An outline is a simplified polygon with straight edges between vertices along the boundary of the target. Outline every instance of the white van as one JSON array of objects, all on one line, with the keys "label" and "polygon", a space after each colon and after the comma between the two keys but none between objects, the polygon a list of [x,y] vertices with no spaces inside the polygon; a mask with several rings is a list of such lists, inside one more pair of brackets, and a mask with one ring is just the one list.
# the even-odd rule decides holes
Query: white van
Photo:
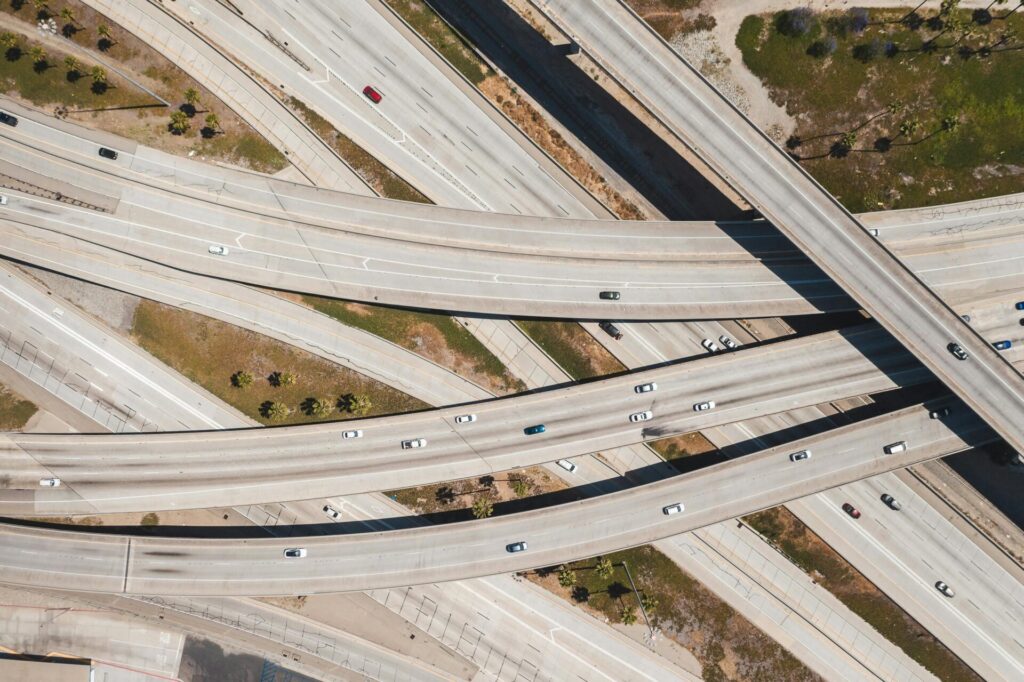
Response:
[{"label": "white van", "polygon": [[887,445],[883,448],[884,453],[889,455],[894,454],[905,452],[907,449],[907,443],[903,441],[898,442]]}]

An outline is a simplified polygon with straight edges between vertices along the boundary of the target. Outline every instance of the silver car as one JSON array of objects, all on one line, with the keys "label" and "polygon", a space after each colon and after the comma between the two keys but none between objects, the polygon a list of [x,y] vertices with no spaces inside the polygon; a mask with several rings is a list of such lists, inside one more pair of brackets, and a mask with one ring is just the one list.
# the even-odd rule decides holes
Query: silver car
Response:
[{"label": "silver car", "polygon": [[653,416],[652,411],[649,410],[632,414],[631,414],[629,418],[631,422],[640,422],[650,420]]}]

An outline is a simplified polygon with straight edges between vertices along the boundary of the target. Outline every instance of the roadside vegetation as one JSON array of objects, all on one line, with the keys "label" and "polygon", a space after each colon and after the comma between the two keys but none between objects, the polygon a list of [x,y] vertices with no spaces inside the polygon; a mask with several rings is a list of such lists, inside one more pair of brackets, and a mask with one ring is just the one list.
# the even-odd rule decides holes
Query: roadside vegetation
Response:
[{"label": "roadside vegetation", "polygon": [[302,117],[318,136],[332,146],[339,155],[381,196],[392,199],[422,203],[432,203],[430,200],[355,142],[340,132],[321,116],[295,97],[289,97],[287,104]]},{"label": "roadside vegetation", "polygon": [[900,648],[911,658],[942,680],[980,682],[981,678],[900,607],[883,593],[789,511],[783,507],[777,507],[744,517],[744,521],[763,536],[782,553],[896,646]]},{"label": "roadside vegetation", "polygon": [[504,77],[494,72],[461,37],[456,31],[422,0],[383,0],[390,6],[427,42],[446,58],[450,64],[470,81],[532,140],[558,163],[585,188],[604,203],[618,217],[624,219],[646,219],[646,214],[640,208],[609,185],[603,175],[587,162],[544,117],[528,99]]},{"label": "roadside vegetation", "polygon": [[544,320],[516,320],[515,324],[549,355],[574,379],[586,379],[623,371],[627,368],[621,363],[576,322]]},{"label": "roadside vegetation", "polygon": [[362,329],[416,353],[500,395],[523,391],[526,387],[508,371],[498,358],[491,353],[476,337],[451,316],[420,311],[358,303],[305,295],[300,298],[304,303],[344,324]]},{"label": "roadside vegetation", "polygon": [[[111,132],[165,151],[235,164],[263,172],[274,172],[288,166],[286,158],[210,93],[153,48],[79,1],[52,0],[45,2],[5,2],[0,5],[0,92],[77,123]],[[137,82],[171,103],[170,108],[138,86]],[[113,64],[130,77],[125,79],[104,64]]]},{"label": "roadside vegetation", "polygon": [[648,442],[647,444],[659,455],[682,473],[693,471],[715,464],[726,461],[726,459],[716,447],[700,432],[692,432]]},{"label": "roadside vegetation", "polygon": [[[650,546],[643,546],[601,557],[547,568],[526,574],[530,579],[598,617],[617,624],[646,626],[640,607],[642,602],[654,625],[695,655],[702,666],[702,678],[709,682],[728,680],[785,680],[789,682],[820,679],[780,645],[739,614],[666,556]],[[633,577],[639,597],[632,589],[629,575]]]},{"label": "roadside vegetation", "polygon": [[421,401],[356,372],[277,341],[210,318],[143,299],[136,308],[132,328],[132,337],[139,345],[157,358],[248,416],[264,424],[298,424],[404,412],[427,408]]},{"label": "roadside vegetation", "polygon": [[540,467],[530,467],[491,475],[386,492],[391,498],[420,515],[432,515],[431,522],[442,523],[487,518],[491,516],[518,512],[567,500],[560,492],[567,490],[567,484]]},{"label": "roadside vegetation", "polygon": [[671,41],[680,35],[696,31],[711,30],[716,26],[713,15],[701,11],[702,0],[626,0],[626,2],[647,24],[667,41]]},{"label": "roadside vegetation", "polygon": [[735,40],[749,69],[764,81],[774,101],[785,107],[797,122],[797,131],[786,143],[790,153],[853,212],[930,205],[1018,192],[1024,179],[1024,11],[1015,0],[975,10],[960,9],[958,0],[946,0],[936,9],[862,9],[816,13],[806,7],[745,19]]},{"label": "roadside vegetation", "polygon": [[25,399],[0,383],[0,431],[16,431],[21,429],[38,410],[35,404]]}]

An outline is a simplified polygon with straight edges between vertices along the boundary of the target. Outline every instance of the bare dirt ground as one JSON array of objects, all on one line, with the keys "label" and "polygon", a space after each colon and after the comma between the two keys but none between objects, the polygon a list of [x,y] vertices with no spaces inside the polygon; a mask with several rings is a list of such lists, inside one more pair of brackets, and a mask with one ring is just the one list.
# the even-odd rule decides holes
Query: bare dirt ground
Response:
[{"label": "bare dirt ground", "polygon": [[532,467],[476,478],[472,478],[388,492],[397,501],[421,515],[456,511],[469,509],[477,499],[484,498],[495,504],[561,491],[568,488],[567,484],[540,467]]},{"label": "bare dirt ground", "polygon": [[500,108],[528,136],[542,148],[586,188],[603,202],[621,219],[642,220],[648,218],[643,210],[610,186],[604,177],[567,143],[564,137],[548,123],[534,107],[514,90],[502,76],[490,75],[478,85],[479,89]]}]

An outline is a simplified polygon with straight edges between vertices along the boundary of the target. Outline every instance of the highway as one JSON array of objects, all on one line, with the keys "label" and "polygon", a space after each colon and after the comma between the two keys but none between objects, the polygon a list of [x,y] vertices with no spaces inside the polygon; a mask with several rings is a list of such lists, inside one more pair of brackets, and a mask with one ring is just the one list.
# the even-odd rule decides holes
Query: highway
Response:
[{"label": "highway", "polygon": [[[748,120],[620,1],[602,0],[584,4],[567,0],[540,0],[556,22],[568,29],[571,35],[681,139],[699,155],[899,341],[994,428],[1017,452],[1024,452],[1024,379],[1012,366],[888,250],[784,152]],[[960,344],[971,360],[958,361],[946,347],[953,343]]]},{"label": "highway", "polygon": [[[432,587],[429,598],[435,608],[452,608],[479,637],[473,658],[486,670],[494,666],[488,651],[501,657],[505,666],[541,669],[551,674],[551,679],[599,673],[602,679],[623,679],[623,675],[635,675],[654,680],[677,680],[682,671],[548,594],[524,594],[523,586],[507,576],[498,576],[491,580],[473,585],[449,583]],[[125,348],[118,364],[107,363],[97,345],[75,343],[77,335],[86,335],[98,325],[65,301],[46,294],[44,300],[61,309],[60,324],[46,326],[47,340],[60,350],[60,357],[50,363],[74,363],[76,380],[87,384],[90,392],[101,396],[146,389],[137,376],[162,377],[159,383],[180,388],[176,393],[149,391],[145,403],[137,404],[134,419],[150,428],[201,428],[211,426],[209,417],[181,411],[180,401],[202,403],[203,391],[133,346]],[[392,517],[409,512],[380,494],[329,500],[332,505],[343,510],[348,523],[358,519],[369,528],[388,525],[373,522],[374,516]],[[282,524],[285,516],[297,523],[319,524],[318,532],[329,527],[321,510],[325,500],[280,506],[273,533],[281,536],[295,530]],[[253,424],[228,406],[216,404],[209,413],[219,415],[214,427],[230,429]],[[421,623],[422,619],[403,608],[416,597],[408,594],[400,603],[399,613],[423,626],[427,631],[445,640],[448,630],[438,633],[432,622]],[[94,419],[100,416],[83,401],[65,401]],[[236,510],[265,528],[269,524],[247,508]],[[62,393],[54,380],[43,381],[44,388],[58,396]],[[550,628],[561,628],[558,638],[550,638]],[[53,400],[39,403],[47,409],[54,409]],[[585,660],[577,654],[583,646],[588,650]],[[227,604],[224,608],[230,611],[246,607]],[[16,281],[30,281],[30,277],[19,274]],[[455,627],[449,615],[445,624]]]},{"label": "highway", "polygon": [[[991,432],[967,412],[955,413],[946,420],[931,420],[919,406],[910,408],[678,477],[595,498],[479,521],[343,536],[267,539],[147,538],[5,526],[0,529],[0,566],[8,583],[118,593],[246,596],[347,591],[460,579],[547,566],[635,546],[721,521],[852,481],[959,451],[972,442],[991,438]],[[913,446],[903,453],[883,455],[881,446],[914,433]],[[283,558],[284,548],[304,546],[309,555],[301,560]],[[816,455],[803,462],[790,462],[789,453],[810,448]],[[661,513],[664,506],[683,501],[686,512],[670,516]],[[504,545],[521,540],[530,543],[527,551],[509,554]]]},{"label": "highway", "polygon": [[[159,163],[131,161],[165,179],[151,186],[131,172],[131,182],[110,171],[116,164],[97,165],[94,142],[74,137],[54,128],[38,126],[29,146],[11,139],[9,158],[25,167],[44,168],[61,190],[70,182],[93,192],[114,189],[114,214],[12,193],[3,215],[10,223],[58,231],[186,270],[268,286],[350,298],[459,309],[621,319],[661,317],[699,318],[810,312],[851,307],[852,302],[813,266],[783,254],[778,262],[759,262],[747,256],[737,261],[738,247],[723,255],[723,245],[733,243],[728,234],[704,223],[704,238],[686,242],[674,257],[670,222],[644,227],[662,255],[654,256],[644,248],[614,259],[532,256],[455,246],[387,239],[261,215],[226,205],[226,194],[198,193],[207,200],[186,198],[174,187],[202,188],[213,183],[183,172],[199,164],[155,155]],[[953,302],[1024,289],[1024,280],[1014,242],[1008,244],[996,210],[976,212],[977,223],[994,231],[990,241],[979,227],[965,240],[962,218],[911,243],[910,265]],[[580,242],[580,230],[603,229],[609,249],[626,238],[607,229],[631,223],[566,220],[565,243]],[[255,189],[266,181],[250,175],[239,191],[250,203],[256,194],[267,201],[271,195]],[[599,301],[596,294],[605,287],[624,291],[623,301]],[[228,257],[213,256],[205,251],[211,243],[234,245]],[[56,135],[71,151],[48,142],[45,155],[41,139]],[[504,217],[462,212],[486,224]],[[964,250],[955,257],[938,252],[942,245]],[[409,207],[402,203],[371,200],[379,206]],[[697,260],[681,270],[674,259]],[[692,251],[693,244],[711,244],[711,250]],[[548,219],[535,219],[535,237]],[[638,268],[636,259],[659,258]],[[603,241],[588,233],[587,244]],[[466,223],[459,228],[466,233],[474,230]],[[58,150],[69,159],[49,154]],[[764,236],[763,226],[752,228]]]},{"label": "highway", "polygon": [[170,20],[152,3],[141,3],[131,6],[127,3],[90,0],[89,4],[152,46],[171,61],[190,73],[195,80],[211,91],[277,148],[285,153],[302,175],[315,185],[370,196],[373,192],[330,146],[321,139],[243,69],[228,59],[207,42],[199,39],[183,24]]},{"label": "highway", "polygon": [[[69,435],[0,434],[0,465],[10,477],[0,507],[7,515],[190,508],[312,498],[409,486],[481,475],[618,447],[835,400],[918,383],[928,378],[927,372],[876,326],[868,325],[854,330],[821,334],[583,384],[458,407],[368,419],[283,428],[130,435]],[[38,479],[54,475],[66,482],[60,489],[39,489]],[[653,409],[655,419],[641,424],[629,422],[630,413]],[[400,447],[403,440],[425,437],[428,446],[411,450]],[[655,380],[659,389],[650,394],[636,394],[633,386]],[[522,429],[535,424],[546,424],[547,432],[527,437]],[[457,424],[453,418],[466,412],[478,415],[475,423]],[[365,433],[360,439],[342,439],[342,431],[359,428]],[[694,411],[695,404],[708,400],[717,402],[713,410]]]},{"label": "highway", "polygon": [[[1024,644],[1018,634],[1024,622],[1024,586],[927,503],[891,473],[825,492],[812,498],[792,502],[788,506],[869,579],[898,603],[915,619],[947,645],[986,679],[1016,679],[1024,676]],[[887,507],[880,498],[885,493],[893,495],[903,506],[898,512]],[[955,598],[944,597],[934,586],[941,579],[955,590]],[[848,501],[862,513],[860,519],[854,519],[840,509]],[[830,529],[823,533],[818,527]]]},{"label": "highway", "polygon": [[371,333],[344,324],[302,305],[258,289],[218,279],[198,276],[63,235],[20,230],[0,221],[0,253],[6,257],[207,316],[265,335],[355,370],[433,405],[446,405],[487,398],[492,395],[469,380],[414,353]]},{"label": "highway", "polygon": [[[235,2],[240,16],[218,3],[193,0],[186,5],[174,4],[166,9],[194,22],[195,28],[233,51],[235,55],[272,82],[288,84],[287,91],[310,106],[437,203],[446,206],[532,215],[589,215],[589,211],[603,208],[564,175],[539,153],[529,154],[533,144],[516,130],[498,126],[486,110],[492,105],[459,80],[452,81],[446,64],[429,58],[366,1],[328,7],[313,3],[300,11],[290,2]],[[369,83],[384,96],[379,104],[371,103],[361,91]],[[293,57],[311,70],[303,69]]]}]

